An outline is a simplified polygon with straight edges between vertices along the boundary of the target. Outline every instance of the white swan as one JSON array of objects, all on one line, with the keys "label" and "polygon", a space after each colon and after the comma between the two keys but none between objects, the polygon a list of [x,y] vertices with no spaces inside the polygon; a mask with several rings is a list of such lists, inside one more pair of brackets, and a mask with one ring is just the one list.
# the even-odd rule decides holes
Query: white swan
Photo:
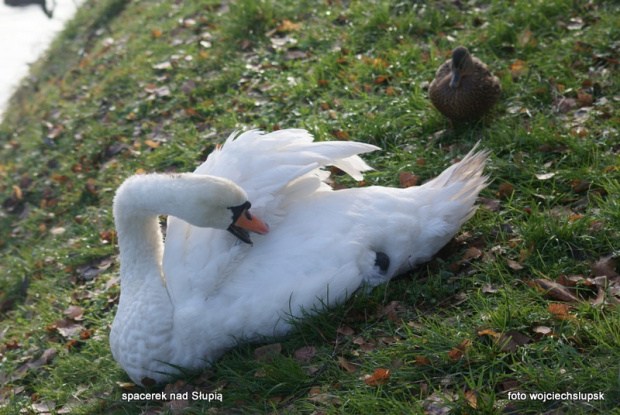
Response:
[{"label": "white swan", "polygon": [[[269,134],[253,131],[231,135],[222,147],[214,151],[194,173],[137,175],[129,178],[118,189],[114,202],[114,211],[120,251],[121,296],[110,336],[112,355],[135,383],[142,384],[146,378],[163,383],[178,372],[177,367],[196,369],[206,366],[241,339],[255,340],[263,336],[283,335],[291,329],[289,316],[299,316],[322,303],[333,304],[344,299],[364,284],[377,285],[426,261],[451,239],[460,227],[475,211],[474,201],[487,182],[482,173],[488,152],[471,152],[459,163],[451,166],[435,179],[421,186],[403,189],[379,187],[356,188],[334,191],[323,181],[330,175],[321,167],[335,165],[360,181],[362,171],[371,169],[357,154],[377,150],[375,146],[353,142],[313,142],[313,137],[304,130],[281,130]],[[158,224],[159,214],[169,214],[165,246]],[[258,233],[250,244],[249,236],[243,227]],[[252,204],[252,215],[248,213],[249,200]]]}]

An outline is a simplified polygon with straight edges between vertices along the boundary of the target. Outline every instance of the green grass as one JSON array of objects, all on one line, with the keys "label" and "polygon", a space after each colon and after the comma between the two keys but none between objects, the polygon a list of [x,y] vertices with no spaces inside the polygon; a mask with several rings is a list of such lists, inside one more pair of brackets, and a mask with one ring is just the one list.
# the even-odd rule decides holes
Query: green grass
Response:
[{"label": "green grass", "polygon": [[[268,363],[254,358],[255,345],[240,345],[202,373],[190,374],[165,391],[190,389],[222,394],[222,401],[194,401],[185,413],[440,413],[444,408],[452,413],[619,413],[620,325],[616,277],[610,279],[601,305],[591,305],[597,294],[595,262],[620,247],[619,77],[620,8],[615,2],[578,0],[437,2],[363,1],[205,1],[200,2],[89,0],[32,71],[12,100],[0,130],[0,413],[35,413],[45,401],[54,413],[175,413],[167,401],[127,402],[122,399],[128,378],[109,354],[108,336],[118,298],[118,262],[111,208],[115,188],[135,171],[190,171],[234,129],[306,128],[320,140],[349,139],[377,144],[384,150],[365,158],[377,169],[366,176],[366,183],[398,187],[399,172],[415,172],[422,182],[438,174],[479,140],[492,154],[487,170],[493,182],[480,196],[500,202],[498,209],[481,208],[446,249],[417,271],[301,321],[294,333],[278,341],[282,351]],[[502,79],[503,99],[482,122],[454,126],[430,106],[426,89],[437,68],[457,44],[465,44]],[[573,291],[582,301],[570,304],[567,314],[553,315],[549,307],[563,302],[532,287],[535,279],[561,280],[566,276],[583,276]],[[605,393],[605,401],[510,399],[513,392]],[[60,328],[70,305],[82,307],[75,332],[64,335]],[[377,369],[390,369],[389,381],[373,386],[363,380]],[[296,360],[294,353],[307,345],[316,348],[309,362]],[[498,336],[516,332],[528,338],[509,347]],[[560,98],[575,99],[575,107],[565,112],[556,109]],[[49,348],[56,351],[54,358],[38,360]],[[353,180],[338,176],[338,182],[355,187]],[[513,185],[513,193],[499,190],[505,184]],[[542,181],[535,175],[556,173]],[[480,254],[464,259],[475,247]]]}]

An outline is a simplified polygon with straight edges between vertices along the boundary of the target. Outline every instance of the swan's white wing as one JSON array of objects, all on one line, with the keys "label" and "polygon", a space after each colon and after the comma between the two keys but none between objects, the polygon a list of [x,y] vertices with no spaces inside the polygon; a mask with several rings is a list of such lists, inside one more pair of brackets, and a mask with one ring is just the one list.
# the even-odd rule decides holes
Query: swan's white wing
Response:
[{"label": "swan's white wing", "polygon": [[[216,149],[194,173],[228,178],[245,190],[252,205],[252,212],[268,224],[272,229],[276,228],[285,216],[287,203],[318,191],[331,191],[330,187],[321,183],[328,175],[319,169],[327,165],[335,165],[357,179],[361,179],[361,172],[371,169],[357,154],[377,150],[376,146],[353,142],[313,142],[313,138],[306,130],[282,130],[267,134],[252,129],[235,137],[236,133],[232,134],[221,148]],[[174,300],[193,295],[205,295],[221,280],[236,272],[236,268],[250,248],[225,231],[194,227],[174,217],[169,217],[163,263],[163,269],[169,291]]]}]

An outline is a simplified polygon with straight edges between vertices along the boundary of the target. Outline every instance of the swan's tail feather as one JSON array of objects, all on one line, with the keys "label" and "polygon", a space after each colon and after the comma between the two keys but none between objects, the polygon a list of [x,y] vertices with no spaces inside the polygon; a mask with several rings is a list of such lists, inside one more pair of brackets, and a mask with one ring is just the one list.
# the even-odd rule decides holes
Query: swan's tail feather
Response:
[{"label": "swan's tail feather", "polygon": [[460,208],[455,210],[453,219],[457,222],[461,224],[470,218],[475,212],[477,208],[474,204],[478,195],[488,184],[488,176],[482,174],[490,153],[488,150],[476,151],[479,145],[479,141],[472,149],[460,162],[453,165],[444,171],[436,178],[424,184],[423,187],[440,190],[436,193],[437,197],[444,201],[456,202]]}]

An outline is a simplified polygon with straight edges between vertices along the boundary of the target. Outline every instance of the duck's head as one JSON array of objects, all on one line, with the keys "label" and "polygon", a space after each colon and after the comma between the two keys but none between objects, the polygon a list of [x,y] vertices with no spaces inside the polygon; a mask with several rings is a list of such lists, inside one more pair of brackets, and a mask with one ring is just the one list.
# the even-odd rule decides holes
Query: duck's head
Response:
[{"label": "duck's head", "polygon": [[458,46],[452,53],[452,60],[451,64],[452,70],[452,76],[450,84],[450,88],[459,88],[462,78],[462,77],[467,75],[473,66],[472,58],[467,48],[462,46]]}]

